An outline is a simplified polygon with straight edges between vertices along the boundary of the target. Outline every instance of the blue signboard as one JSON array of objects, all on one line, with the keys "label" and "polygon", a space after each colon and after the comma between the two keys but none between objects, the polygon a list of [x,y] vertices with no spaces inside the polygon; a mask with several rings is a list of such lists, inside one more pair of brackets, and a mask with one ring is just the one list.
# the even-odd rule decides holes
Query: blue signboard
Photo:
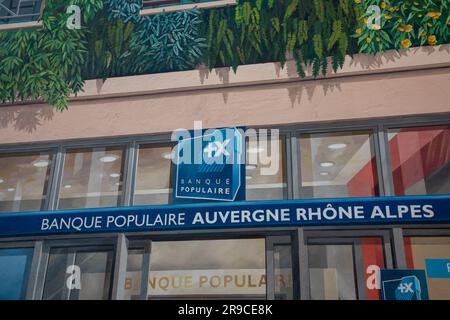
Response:
[{"label": "blue signboard", "polygon": [[235,128],[227,128],[223,129],[214,129],[194,131],[190,132],[190,138],[185,138],[180,141],[176,147],[175,160],[174,189],[174,203],[186,203],[216,201],[240,201],[245,200],[245,166],[244,149],[245,143],[243,130]]},{"label": "blue signboard", "polygon": [[381,280],[382,300],[429,300],[425,271],[423,270],[381,270]]},{"label": "blue signboard", "polygon": [[81,233],[161,231],[229,228],[286,227],[295,226],[365,225],[400,224],[425,224],[450,223],[450,196],[417,196],[411,197],[364,198],[297,200],[231,202],[191,204],[159,206],[127,207],[20,213],[0,214],[0,236],[12,236]]},{"label": "blue signboard", "polygon": [[26,298],[27,283],[31,267],[31,263],[33,255],[33,248],[13,248],[9,249],[0,249],[0,300],[20,300]]},{"label": "blue signboard", "polygon": [[[441,279],[450,278],[450,259],[427,259],[425,260],[426,270],[428,278],[439,278]],[[450,256],[450,251],[449,254]]]}]

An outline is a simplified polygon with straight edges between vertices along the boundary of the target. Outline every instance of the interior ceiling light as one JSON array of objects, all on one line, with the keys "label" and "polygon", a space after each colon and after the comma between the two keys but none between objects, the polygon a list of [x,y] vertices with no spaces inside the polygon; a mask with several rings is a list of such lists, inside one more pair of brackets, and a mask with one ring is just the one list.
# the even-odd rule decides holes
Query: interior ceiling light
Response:
[{"label": "interior ceiling light", "polygon": [[327,176],[330,174],[327,172],[320,172],[320,175],[323,176]]},{"label": "interior ceiling light", "polygon": [[334,162],[330,161],[323,161],[325,162],[321,162],[320,165],[321,167],[325,168],[329,168],[334,166],[335,164]]},{"label": "interior ceiling light", "polygon": [[12,192],[15,191],[15,188],[8,188],[7,190],[8,192]]},{"label": "interior ceiling light", "polygon": [[246,180],[251,180],[254,178],[251,176],[246,176]]},{"label": "interior ceiling light", "polygon": [[102,157],[99,160],[104,163],[110,163],[116,161],[118,158],[118,156],[114,155],[106,155]]},{"label": "interior ceiling light", "polygon": [[347,147],[347,144],[345,143],[333,143],[335,144],[331,144],[327,147],[331,150],[338,150],[343,149]]},{"label": "interior ceiling light", "polygon": [[120,174],[118,173],[112,173],[111,172],[110,177],[115,178],[116,178],[120,177]]},{"label": "interior ceiling light", "polygon": [[34,161],[33,164],[34,167],[41,168],[47,167],[50,163],[50,161],[48,160],[36,160],[38,161]]},{"label": "interior ceiling light", "polygon": [[163,158],[167,160],[171,160],[175,157],[174,156],[172,152],[164,152],[162,155]]},{"label": "interior ceiling light", "polygon": [[257,168],[256,165],[247,165],[246,168],[248,170],[255,170]]},{"label": "interior ceiling light", "polygon": [[65,187],[63,188],[68,189],[72,188],[72,186],[68,184],[68,185],[63,186]]},{"label": "interior ceiling light", "polygon": [[0,178],[0,184],[4,182],[4,179]]},{"label": "interior ceiling light", "polygon": [[252,154],[263,152],[265,149],[262,147],[251,147],[253,148],[249,148],[248,151],[250,153],[254,153]]}]

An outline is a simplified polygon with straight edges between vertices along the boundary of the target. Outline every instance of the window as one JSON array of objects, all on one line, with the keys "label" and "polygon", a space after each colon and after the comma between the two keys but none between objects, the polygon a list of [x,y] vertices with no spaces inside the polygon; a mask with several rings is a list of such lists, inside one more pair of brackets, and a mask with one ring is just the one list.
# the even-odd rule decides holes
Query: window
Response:
[{"label": "window", "polygon": [[41,10],[43,9],[43,0],[0,0],[0,29],[2,29],[1,27],[6,24],[25,23],[36,22],[39,18],[41,14]]},{"label": "window", "polygon": [[53,157],[53,155],[46,153],[27,153],[23,154],[6,154],[0,155],[0,212],[36,211],[44,209],[45,201],[48,195],[48,185]]},{"label": "window", "polygon": [[308,257],[310,281],[310,292],[312,300],[354,300],[359,299],[376,300],[380,299],[379,291],[377,287],[377,279],[376,274],[377,270],[385,268],[385,262],[383,244],[383,239],[375,237],[362,237],[364,238],[314,239],[308,240]]},{"label": "window", "polygon": [[[44,300],[106,300],[110,298],[111,285],[113,265],[113,250],[107,247],[103,248],[86,247],[84,248],[54,248],[50,250],[47,269],[45,279],[43,297]],[[72,281],[73,287],[66,284],[71,283],[69,278],[72,274],[74,276]],[[73,266],[79,267],[79,273],[71,268]],[[75,286],[77,280],[80,286]],[[75,279],[79,275],[79,279]]]},{"label": "window", "polygon": [[273,249],[274,259],[274,268],[275,300],[293,300],[293,290],[292,267],[292,249],[291,245],[274,245]]},{"label": "window", "polygon": [[27,285],[30,272],[33,253],[33,248],[14,248],[12,249],[0,249],[0,300],[22,300],[26,298]]},{"label": "window", "polygon": [[263,140],[259,139],[257,143],[246,143],[246,200],[281,200],[287,198],[286,167],[285,158],[286,150],[284,137],[277,140]]},{"label": "window", "polygon": [[322,198],[379,196],[376,162],[371,132],[367,131],[356,131],[354,132],[311,134],[302,134],[299,139],[300,143],[301,188],[300,193],[302,198]]},{"label": "window", "polygon": [[[147,294],[149,299],[183,299],[196,297],[207,298],[255,298],[262,299],[266,298],[265,239],[234,239],[230,240],[184,241],[152,242],[151,249],[150,269]],[[132,249],[128,259],[125,299],[135,299],[139,296],[142,273],[142,250]]]},{"label": "window", "polygon": [[[407,267],[409,269],[419,269],[427,271],[427,283],[430,300],[450,300],[450,237],[404,237]],[[432,274],[426,265],[427,259],[429,263],[434,261],[438,262],[438,274]],[[446,261],[443,263],[439,263],[439,261]]]},{"label": "window", "polygon": [[196,8],[202,9],[226,6],[229,5],[235,5],[237,1],[235,0],[143,0],[143,6],[141,11],[141,15],[149,15],[161,13],[166,12],[171,12]]},{"label": "window", "polygon": [[172,146],[168,144],[153,144],[151,145],[142,145],[139,147],[136,171],[136,176],[134,198],[134,205],[150,205],[167,204],[171,202],[172,192]]},{"label": "window", "polygon": [[108,147],[106,148],[100,148],[71,150],[67,151],[64,161],[64,165],[60,187],[58,209],[86,208],[105,207],[114,207],[119,205],[122,193],[122,189],[124,158],[124,149],[121,147]]},{"label": "window", "polygon": [[450,125],[444,126],[395,129],[389,130],[388,134],[389,140],[389,147],[394,185],[395,195],[416,195],[439,194],[450,194]]}]

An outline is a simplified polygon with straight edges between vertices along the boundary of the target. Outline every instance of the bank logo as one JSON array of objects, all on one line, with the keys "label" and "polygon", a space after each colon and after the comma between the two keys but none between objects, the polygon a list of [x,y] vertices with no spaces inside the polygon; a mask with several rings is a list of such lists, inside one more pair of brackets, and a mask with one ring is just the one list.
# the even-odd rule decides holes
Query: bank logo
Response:
[{"label": "bank logo", "polygon": [[381,274],[382,282],[383,300],[428,300],[428,296],[425,273],[423,270],[382,270]]},{"label": "bank logo", "polygon": [[192,137],[182,139],[177,145],[175,149],[175,165],[174,198],[174,203],[191,202],[195,200],[216,201],[228,201],[245,200],[245,160],[244,156],[245,144],[244,134],[242,129],[234,128],[227,128],[223,129],[217,129],[203,130],[200,132],[192,132]]}]

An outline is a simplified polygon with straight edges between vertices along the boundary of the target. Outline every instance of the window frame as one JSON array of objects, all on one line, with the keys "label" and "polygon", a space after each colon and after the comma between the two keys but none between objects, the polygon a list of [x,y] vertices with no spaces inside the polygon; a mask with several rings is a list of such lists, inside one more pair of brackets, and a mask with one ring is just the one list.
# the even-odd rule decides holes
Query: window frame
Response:
[{"label": "window frame", "polygon": [[53,196],[50,200],[49,206],[49,210],[65,210],[63,209],[58,209],[63,176],[64,172],[64,166],[67,152],[86,149],[115,147],[122,148],[123,153],[122,156],[122,165],[123,169],[122,176],[122,188],[119,196],[118,197],[118,202],[117,206],[124,206],[126,194],[126,181],[129,180],[127,176],[129,161],[129,154],[130,150],[129,146],[129,142],[118,140],[119,141],[100,142],[102,141],[81,142],[81,141],[60,146],[58,152],[58,160],[55,177],[55,181],[53,183]]},{"label": "window frame", "polygon": [[0,31],[9,30],[27,29],[32,28],[38,28],[43,26],[42,18],[44,9],[45,9],[45,0],[42,0],[41,3],[38,17],[36,20],[27,22],[9,22],[4,24],[0,24]]},{"label": "window frame", "polygon": [[301,151],[300,142],[301,136],[307,134],[311,135],[320,134],[332,134],[360,132],[368,131],[369,135],[369,142],[374,154],[372,156],[375,160],[378,185],[378,196],[371,196],[375,198],[387,196],[384,184],[384,179],[382,167],[383,167],[383,159],[381,153],[382,146],[381,146],[378,135],[382,130],[376,125],[358,125],[341,126],[337,127],[331,126],[327,128],[307,129],[300,129],[295,131],[294,136],[293,147],[296,151],[292,155],[295,160],[295,164],[298,165],[296,174],[293,178],[296,183],[294,190],[294,199],[298,198],[303,199],[309,199],[302,197],[301,191],[302,187],[301,164]]},{"label": "window frame", "polygon": [[195,9],[209,9],[228,6],[232,6],[237,5],[237,0],[212,0],[214,1],[189,4],[168,5],[154,8],[147,8],[143,7],[140,11],[140,16],[149,16],[159,14],[171,13],[179,11]]},{"label": "window frame", "polygon": [[362,265],[358,263],[362,259],[360,249],[361,244],[355,241],[363,237],[378,238],[382,239],[384,261],[385,263],[385,269],[392,269],[396,267],[393,246],[393,236],[388,227],[380,227],[374,230],[360,228],[356,229],[322,230],[318,229],[316,230],[304,229],[304,235],[305,257],[301,263],[301,270],[305,275],[307,281],[304,285],[303,293],[306,298],[311,300],[311,287],[309,269],[308,245],[314,245],[345,244],[352,245],[353,259],[353,269],[355,277],[355,286],[356,300],[367,300],[364,278],[365,272]]},{"label": "window frame", "polygon": [[35,269],[35,274],[34,283],[29,283],[29,289],[32,294],[30,299],[37,300],[42,300],[44,292],[48,265],[51,249],[56,248],[82,248],[86,247],[93,248],[110,248],[112,251],[112,257],[113,261],[112,263],[111,282],[109,295],[109,299],[114,298],[114,287],[117,286],[116,282],[119,277],[117,268],[118,269],[117,265],[121,256],[118,252],[118,240],[121,235],[109,235],[109,237],[92,238],[88,237],[80,239],[51,239],[43,241],[40,241],[40,251],[37,257],[32,257],[40,260]]},{"label": "window frame", "polygon": [[384,152],[383,157],[384,162],[385,160],[385,170],[390,171],[383,174],[385,178],[384,182],[385,186],[389,189],[389,196],[398,196],[395,192],[394,180],[393,176],[391,154],[389,148],[389,131],[394,130],[408,129],[421,128],[430,128],[440,126],[450,125],[450,120],[445,115],[443,119],[431,119],[427,121],[420,119],[414,123],[409,122],[396,124],[395,122],[392,124],[388,124],[381,126],[382,130],[382,135],[380,138],[384,146],[379,152]]},{"label": "window frame", "polygon": [[51,201],[53,190],[54,178],[57,174],[56,175],[56,170],[58,153],[58,149],[56,146],[34,145],[24,146],[3,149],[0,146],[0,155],[12,155],[12,156],[16,155],[38,153],[44,153],[48,154],[51,160],[50,168],[45,197],[41,205],[41,210],[49,210],[49,206]]},{"label": "window frame", "polygon": [[39,274],[38,275],[38,270],[42,256],[43,241],[38,241],[26,240],[24,241],[0,242],[0,249],[32,249],[33,253],[31,259],[31,263],[30,272],[28,278],[27,286],[26,291],[25,300],[35,300],[35,288]]}]

